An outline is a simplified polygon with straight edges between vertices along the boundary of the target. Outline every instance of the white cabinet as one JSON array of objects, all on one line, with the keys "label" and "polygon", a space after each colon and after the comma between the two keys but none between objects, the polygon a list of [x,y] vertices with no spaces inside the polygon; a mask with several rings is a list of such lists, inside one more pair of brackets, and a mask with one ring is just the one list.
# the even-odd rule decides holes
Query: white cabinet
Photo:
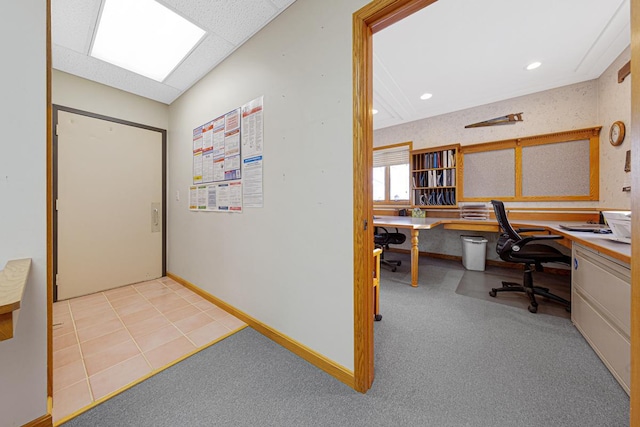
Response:
[{"label": "white cabinet", "polygon": [[629,265],[574,242],[572,252],[572,321],[628,394],[630,385],[630,269]]}]

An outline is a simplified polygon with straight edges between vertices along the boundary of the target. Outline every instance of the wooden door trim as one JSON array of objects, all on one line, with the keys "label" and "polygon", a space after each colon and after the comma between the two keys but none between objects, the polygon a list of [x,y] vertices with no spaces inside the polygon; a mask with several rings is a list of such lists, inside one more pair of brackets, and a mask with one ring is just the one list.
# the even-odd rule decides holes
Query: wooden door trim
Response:
[{"label": "wooden door trim", "polygon": [[437,0],[375,0],[353,14],[353,174],[354,211],[353,216],[354,238],[354,389],[364,393],[371,387],[374,378],[373,303],[373,257],[372,214],[373,210],[371,174],[373,146],[373,120],[371,111],[373,104],[373,65],[372,35],[377,32],[421,9],[435,2]]}]

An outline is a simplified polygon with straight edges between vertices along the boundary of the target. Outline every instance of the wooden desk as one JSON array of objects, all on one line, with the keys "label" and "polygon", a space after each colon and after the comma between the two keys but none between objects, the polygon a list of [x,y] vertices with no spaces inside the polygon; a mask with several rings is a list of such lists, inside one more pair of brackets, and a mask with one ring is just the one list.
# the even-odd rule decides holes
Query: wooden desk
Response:
[{"label": "wooden desk", "polygon": [[[445,229],[492,232],[498,232],[499,228],[495,220],[467,220],[447,218],[428,217],[424,218],[415,218],[407,216],[374,216],[373,222],[374,226],[389,227],[394,227],[411,230],[411,286],[418,287],[419,231],[431,229],[443,224]],[[567,239],[567,246],[571,247],[570,241],[574,241],[608,255],[625,263],[630,263],[631,249],[630,245],[609,240],[607,235],[588,232],[574,232],[565,230],[559,227],[559,223],[568,224],[582,224],[582,222],[517,220],[511,222],[514,227],[532,227],[541,228],[550,233],[560,235]],[[556,242],[563,242],[563,239]]]}]

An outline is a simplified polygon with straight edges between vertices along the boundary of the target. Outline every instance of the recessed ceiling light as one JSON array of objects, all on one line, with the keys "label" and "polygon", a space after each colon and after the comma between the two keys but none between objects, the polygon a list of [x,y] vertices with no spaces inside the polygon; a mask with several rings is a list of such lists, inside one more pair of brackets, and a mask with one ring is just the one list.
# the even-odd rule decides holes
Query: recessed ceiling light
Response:
[{"label": "recessed ceiling light", "polygon": [[421,100],[425,100],[430,99],[433,95],[430,93],[425,93],[420,96],[420,97]]},{"label": "recessed ceiling light", "polygon": [[533,62],[528,65],[527,65],[526,69],[528,70],[532,70],[537,68],[541,66],[541,62],[536,62],[538,61],[534,62]]},{"label": "recessed ceiling light", "polygon": [[91,50],[91,56],[158,81],[163,81],[205,35],[205,31],[169,9],[153,0],[105,0]]},{"label": "recessed ceiling light", "polygon": [[374,115],[378,113],[378,110],[374,109],[372,109],[372,114]]}]

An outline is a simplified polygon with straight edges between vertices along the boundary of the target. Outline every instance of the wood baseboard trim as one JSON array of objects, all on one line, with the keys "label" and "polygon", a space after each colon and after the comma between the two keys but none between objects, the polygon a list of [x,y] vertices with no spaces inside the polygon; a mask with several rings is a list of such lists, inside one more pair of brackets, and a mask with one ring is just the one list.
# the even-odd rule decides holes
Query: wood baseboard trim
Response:
[{"label": "wood baseboard trim", "polygon": [[53,425],[52,418],[51,414],[46,414],[42,416],[27,423],[22,426],[24,427],[52,427]]},{"label": "wood baseboard trim", "polygon": [[246,323],[254,329],[268,338],[340,381],[352,388],[355,388],[355,377],[353,372],[347,369],[313,350],[252,317],[198,287],[186,280],[172,273],[166,272],[167,276],[233,315]]}]

